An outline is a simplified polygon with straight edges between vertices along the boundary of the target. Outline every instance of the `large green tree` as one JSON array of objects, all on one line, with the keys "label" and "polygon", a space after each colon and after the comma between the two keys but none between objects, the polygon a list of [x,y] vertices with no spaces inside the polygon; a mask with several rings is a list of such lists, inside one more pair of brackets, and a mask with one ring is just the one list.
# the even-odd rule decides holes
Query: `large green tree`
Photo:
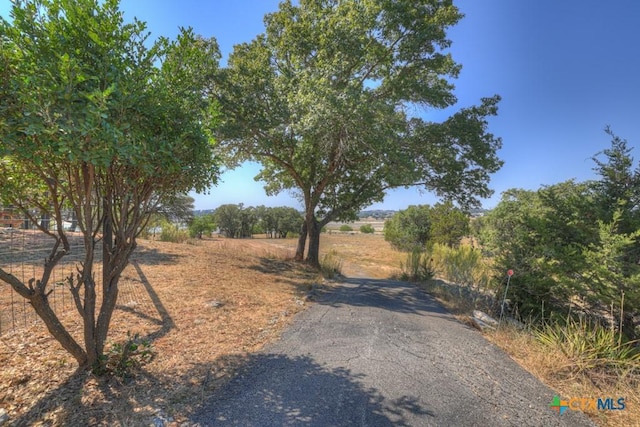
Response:
[{"label": "large green tree", "polygon": [[[51,238],[52,246],[41,276],[24,281],[0,268],[0,279],[8,283],[31,304],[50,332],[83,368],[101,368],[105,341],[118,294],[118,281],[136,245],[136,238],[151,214],[175,195],[195,188],[203,191],[217,178],[218,168],[212,153],[212,128],[215,111],[205,96],[219,60],[217,43],[194,36],[189,30],[183,30],[174,43],[162,38],[151,45],[143,22],[125,23],[116,0],[27,0],[14,3],[11,11],[12,23],[0,18],[0,92],[2,96],[0,111],[0,195],[2,202],[19,208]],[[72,249],[68,232],[62,227],[64,211],[73,211],[84,242],[83,261],[77,265],[77,274],[67,277],[67,283],[82,319],[84,342],[79,341],[66,330],[49,304],[50,280],[54,268]],[[101,281],[93,273],[100,243],[103,251],[103,273]],[[51,219],[52,228],[44,226],[33,217],[34,209]]]},{"label": "large green tree", "polygon": [[224,112],[218,138],[236,162],[252,159],[261,161],[262,169],[258,177],[265,181],[268,194],[292,189],[304,204],[304,220],[296,254],[297,259],[303,260],[308,237],[307,261],[318,264],[320,230],[331,220],[353,220],[360,209],[383,198],[386,190],[396,187],[417,185],[468,206],[477,205],[477,197],[490,196],[489,175],[502,165],[496,154],[501,142],[487,131],[487,117],[496,114],[498,97],[483,99],[479,105],[461,109],[444,122],[436,123],[410,116],[409,112],[423,109],[442,109],[456,104],[452,81],[461,69],[446,51],[450,44],[445,31],[461,19],[461,14],[451,1],[433,0],[302,0],[296,5],[288,0],[281,3],[278,11],[265,16],[266,33],[247,43],[236,46],[220,76],[216,98]]}]

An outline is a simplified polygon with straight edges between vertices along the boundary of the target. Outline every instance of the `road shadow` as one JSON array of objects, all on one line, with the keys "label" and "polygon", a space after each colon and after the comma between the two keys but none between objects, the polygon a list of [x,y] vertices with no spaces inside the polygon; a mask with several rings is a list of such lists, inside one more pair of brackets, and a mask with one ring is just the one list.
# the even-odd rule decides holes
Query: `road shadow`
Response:
[{"label": "road shadow", "polygon": [[302,356],[293,357],[279,354],[259,354],[252,357],[238,375],[216,393],[189,421],[198,426],[341,426],[361,425],[384,426],[408,426],[408,414],[433,417],[433,413],[419,404],[416,396],[406,396],[393,400],[386,400],[378,390],[361,385],[362,375],[352,373],[349,369],[323,367],[310,357]]},{"label": "road shadow", "polygon": [[334,289],[317,299],[318,303],[332,306],[347,305],[365,307],[374,307],[401,313],[409,313],[419,315],[432,315],[451,316],[449,312],[425,291],[410,283],[392,280],[361,278],[342,278],[337,281],[338,285]]},{"label": "road shadow", "polygon": [[265,275],[270,276],[269,281],[276,283],[283,283],[295,287],[300,293],[305,294],[310,291],[310,282],[314,282],[317,277],[317,271],[310,267],[292,260],[285,260],[276,258],[264,257],[257,257],[258,263],[247,266],[243,266],[240,268],[256,271]]}]

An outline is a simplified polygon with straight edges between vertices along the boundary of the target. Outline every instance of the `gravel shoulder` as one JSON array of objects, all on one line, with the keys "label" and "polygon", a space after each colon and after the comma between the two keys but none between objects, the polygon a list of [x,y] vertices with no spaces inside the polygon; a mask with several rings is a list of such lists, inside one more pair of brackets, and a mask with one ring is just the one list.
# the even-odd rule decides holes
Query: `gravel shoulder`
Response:
[{"label": "gravel shoulder", "polygon": [[555,393],[542,384],[476,331],[460,323],[427,294],[413,285],[401,282],[358,278],[346,279],[324,294],[307,310],[300,314],[279,340],[252,357],[251,361],[197,413],[189,421],[197,425],[283,426],[288,425],[323,426],[512,426],[588,426],[595,425],[582,413],[570,411],[560,415],[549,407]]}]

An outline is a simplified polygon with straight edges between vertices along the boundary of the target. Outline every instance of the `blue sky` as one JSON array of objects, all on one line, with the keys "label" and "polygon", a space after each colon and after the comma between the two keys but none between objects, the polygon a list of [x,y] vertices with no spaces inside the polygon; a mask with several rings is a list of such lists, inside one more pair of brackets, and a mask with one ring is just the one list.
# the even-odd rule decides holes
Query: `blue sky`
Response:
[{"label": "blue sky", "polygon": [[[482,97],[500,93],[503,99],[498,116],[490,121],[490,131],[503,138],[503,147],[499,153],[506,165],[492,177],[493,197],[482,202],[485,207],[492,208],[499,200],[501,192],[513,187],[533,189],[571,179],[581,181],[594,178],[592,156],[610,145],[603,128],[608,125],[634,148],[640,140],[640,11],[640,2],[633,0],[617,0],[609,2],[589,0],[461,0],[455,3],[466,16],[458,25],[449,31],[454,59],[463,66],[460,78],[455,81],[459,107],[475,104]],[[249,41],[264,30],[263,17],[265,13],[277,10],[277,0],[123,0],[121,6],[127,18],[135,17],[147,22],[152,35],[176,36],[179,26],[191,26],[199,35],[216,37],[225,59],[236,43]],[[287,194],[266,197],[261,184],[252,180],[260,166],[253,164],[224,174],[220,186],[211,189],[210,195],[196,195],[196,209],[209,209],[225,203],[301,206]],[[402,209],[411,204],[433,203],[437,200],[430,195],[403,189],[390,192],[383,203],[374,204],[371,208]],[[454,109],[442,112],[426,112],[425,118],[442,121]],[[0,0],[0,15],[7,16],[9,0]]]}]

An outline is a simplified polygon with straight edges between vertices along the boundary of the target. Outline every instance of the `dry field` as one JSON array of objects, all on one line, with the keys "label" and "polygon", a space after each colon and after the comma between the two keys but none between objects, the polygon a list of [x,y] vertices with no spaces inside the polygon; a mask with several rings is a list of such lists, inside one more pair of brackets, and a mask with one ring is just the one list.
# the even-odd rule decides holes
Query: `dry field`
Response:
[{"label": "dry field", "polygon": [[[115,311],[109,342],[123,342],[128,332],[151,338],[155,358],[136,372],[134,381],[124,381],[117,377],[101,378],[85,373],[76,373],[76,362],[50,337],[42,325],[37,323],[0,337],[0,407],[8,411],[11,425],[148,425],[161,418],[177,426],[241,363],[248,353],[254,352],[278,335],[294,314],[304,308],[306,296],[318,277],[315,273],[287,260],[292,253],[282,248],[265,246],[250,240],[238,241],[217,239],[200,242],[196,245],[141,241],[121,282],[121,291],[126,297]],[[70,312],[65,318],[78,316]]]},{"label": "dry field", "polygon": [[[331,250],[335,251],[344,262],[342,272],[346,277],[367,277],[385,279],[397,276],[400,272],[400,264],[406,262],[406,254],[394,250],[389,243],[385,241],[383,236],[368,234],[333,234],[323,233],[320,242],[320,259]],[[295,251],[297,241],[293,239],[280,240],[276,239],[268,242],[273,245]]]},{"label": "dry field", "polygon": [[[179,425],[215,390],[230,377],[247,356],[278,336],[295,314],[307,305],[305,298],[312,286],[320,281],[316,273],[290,261],[296,244],[294,239],[256,239],[242,240],[218,239],[205,240],[195,245],[142,241],[121,283],[122,300],[115,313],[110,339],[115,342],[124,340],[128,331],[146,336],[152,340],[155,358],[137,371],[133,381],[124,381],[117,377],[99,378],[89,374],[76,374],[74,362],[39,325],[0,337],[0,408],[7,409],[14,425],[148,425],[163,418],[170,425]],[[559,352],[551,352],[525,334],[503,331],[487,336],[512,356],[522,366],[565,397],[601,397],[609,393],[627,398],[627,410],[617,413],[591,415],[600,425],[640,425],[640,384],[614,384],[597,378],[575,375]],[[343,275],[354,277],[387,278],[397,276],[407,256],[393,250],[381,235],[322,234],[321,255],[333,250],[343,262]]]}]

